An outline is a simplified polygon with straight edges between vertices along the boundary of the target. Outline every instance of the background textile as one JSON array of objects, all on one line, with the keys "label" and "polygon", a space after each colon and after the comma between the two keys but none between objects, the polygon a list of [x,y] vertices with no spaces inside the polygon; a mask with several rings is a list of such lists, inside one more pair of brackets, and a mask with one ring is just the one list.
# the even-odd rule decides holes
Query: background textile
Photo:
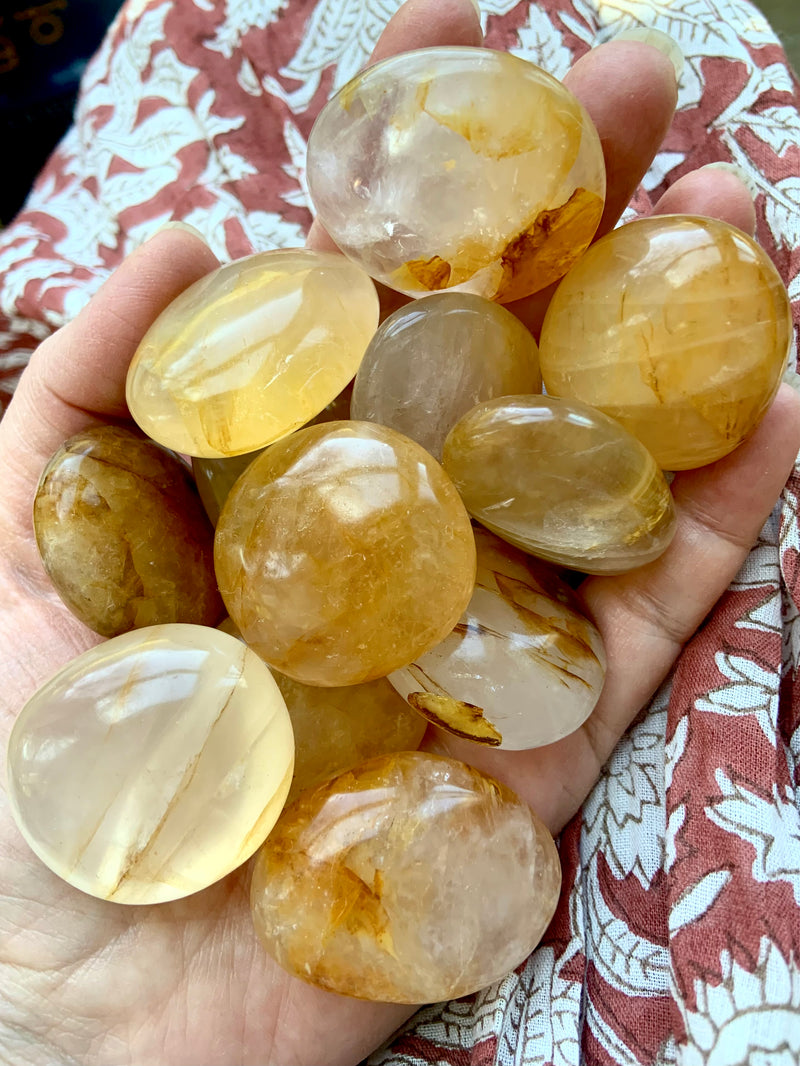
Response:
[{"label": "background textile", "polygon": [[[565,880],[559,908],[545,941],[518,971],[476,996],[423,1009],[370,1063],[382,1063],[719,1063],[800,1061],[800,530],[798,526],[800,472],[795,473],[741,573],[680,658],[673,675],[617,748],[595,790],[559,840]],[[222,261],[267,248],[302,244],[311,219],[303,166],[307,135],[323,102],[363,65],[397,0],[126,0],[84,76],[74,124],[46,165],[20,214],[0,235],[0,409],[36,344],[77,313],[121,259],[168,219],[182,219],[198,227]],[[734,161],[750,175],[756,195],[759,239],[784,277],[800,325],[800,88],[765,18],[744,0],[545,0],[483,0],[487,44],[530,58],[560,78],[584,51],[632,26],[652,26],[673,35],[685,53],[677,119],[625,218],[645,213],[676,177],[712,161]]]}]

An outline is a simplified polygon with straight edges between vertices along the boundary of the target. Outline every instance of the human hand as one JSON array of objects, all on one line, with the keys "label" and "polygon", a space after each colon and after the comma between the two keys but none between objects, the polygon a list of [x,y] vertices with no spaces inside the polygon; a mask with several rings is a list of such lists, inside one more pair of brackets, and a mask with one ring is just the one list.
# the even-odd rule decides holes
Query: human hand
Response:
[{"label": "human hand", "polygon": [[[0,912],[0,1003],[0,1048],[10,1062],[156,1063],[357,1062],[408,1015],[408,1008],[365,1003],[334,996],[290,978],[265,956],[253,934],[249,911],[247,866],[198,896],[156,907],[120,907],[80,894],[59,881],[34,858],[11,822],[4,798],[0,818],[0,848],[5,876]],[[679,650],[733,577],[786,479],[800,442],[798,404],[792,393],[781,394],[752,440],[716,466],[678,476],[673,484],[680,514],[678,535],[662,561],[620,578],[590,578],[581,590],[607,641],[609,664],[607,686],[595,713],[581,731],[555,745],[530,752],[493,752],[433,735],[429,741],[493,772],[521,793],[555,833],[577,809],[614,744],[666,673]],[[42,466],[65,438],[91,423],[125,419],[124,382],[126,367],[145,329],[174,296],[218,264],[209,250],[186,231],[163,232],[129,258],[77,320],[40,346],[0,427],[0,458],[5,477],[0,519],[4,550],[0,568],[3,736],[25,699],[51,672],[100,639],[68,615],[42,572],[30,525],[31,502]],[[657,149],[675,106],[674,80],[669,61],[647,46],[622,42],[601,47],[579,62],[566,81],[583,100],[599,127],[609,170],[609,200],[602,228],[611,229]],[[410,0],[388,26],[375,58],[423,44],[479,44],[476,16],[466,0]],[[752,211],[746,192],[732,175],[702,171],[674,185],[658,209],[710,213],[751,229]],[[539,297],[516,309],[535,330],[543,302]]]}]

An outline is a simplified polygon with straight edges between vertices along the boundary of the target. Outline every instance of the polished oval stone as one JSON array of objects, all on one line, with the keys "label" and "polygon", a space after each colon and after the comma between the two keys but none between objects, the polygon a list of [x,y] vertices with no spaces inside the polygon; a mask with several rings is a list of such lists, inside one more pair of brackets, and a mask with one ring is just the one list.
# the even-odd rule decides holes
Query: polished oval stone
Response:
[{"label": "polished oval stone", "polygon": [[536,556],[589,573],[620,573],[657,558],[668,545],[675,531],[675,516],[671,493],[663,475],[643,445],[614,420],[582,403],[546,396],[504,397],[478,405],[458,422],[446,439],[443,461],[470,512],[479,522],[511,543]]},{"label": "polished oval stone", "polygon": [[540,339],[542,372],[548,393],[588,402],[617,419],[642,441],[664,469],[677,470],[702,466],[729,453],[754,429],[774,397],[784,370],[792,334],[790,304],[781,277],[766,252],[741,231],[719,220],[678,215],[652,217],[625,224],[595,243],[559,286],[548,308]]},{"label": "polished oval stone", "polygon": [[532,336],[517,318],[500,305],[468,293],[438,293],[401,308],[384,321],[369,344],[355,380],[351,404],[351,417],[386,424],[418,442],[440,460],[445,437],[457,420],[478,402],[498,396],[541,391],[537,346]]},{"label": "polished oval stone", "polygon": [[36,539],[44,568],[65,604],[87,627],[107,637],[150,625],[179,622],[213,625],[224,615],[213,566],[213,534],[187,468],[175,457],[137,432],[111,426],[96,426],[74,435],[56,452],[43,471],[34,502],[33,517]]},{"label": "polished oval stone", "polygon": [[303,795],[285,811],[256,860],[250,896],[256,930],[270,955],[291,974],[340,994],[384,1002],[423,1003],[461,997],[491,984],[526,959],[545,931],[556,906],[560,885],[559,859],[550,833],[511,790],[458,761],[422,753],[401,753],[376,759]]},{"label": "polished oval stone", "polygon": [[310,421],[352,380],[378,322],[378,298],[373,282],[359,267],[338,255],[297,248],[267,251],[226,264],[191,286],[167,307],[143,337],[127,375],[127,400],[132,416],[149,437],[180,453],[201,458],[218,458],[256,451]]},{"label": "polished oval stone", "polygon": [[318,685],[350,685],[384,676],[434,645],[452,629],[471,596],[475,573],[475,546],[469,519],[456,489],[439,464],[416,443],[386,427],[364,422],[340,421],[306,428],[266,450],[236,483],[219,519],[215,541],[215,563],[220,590],[229,613],[247,642],[267,663],[296,680]]},{"label": "polished oval stone", "polygon": [[[295,742],[295,763],[293,779],[287,802],[291,802],[301,792],[374,757],[392,752],[417,750],[427,727],[427,721],[409,706],[384,677],[364,684],[331,688],[306,685],[289,678],[277,671],[272,673],[284,698],[291,719]],[[226,618],[218,627],[242,640],[241,634],[230,618]]]},{"label": "polished oval stone", "polygon": [[605,192],[605,168],[600,140],[583,106],[560,82],[524,59],[484,48],[434,47],[394,56],[363,70],[324,106],[308,138],[307,171],[310,193],[320,220],[341,249],[376,279],[411,296],[452,288],[507,302],[537,291],[563,275],[588,245],[602,216]]},{"label": "polished oval stone", "polygon": [[268,835],[286,800],[293,769],[293,736],[285,703],[269,671],[256,655],[231,636],[209,627],[173,625],[148,628],[114,638],[73,659],[30,698],[14,724],[8,747],[8,779],[11,808],[23,836],[42,861],[69,884],[99,898],[127,904],[151,904],[187,896],[214,883],[248,859]]},{"label": "polished oval stone", "polygon": [[476,527],[477,575],[473,598],[451,634],[412,664],[388,676],[391,683],[412,706],[436,725],[476,742],[509,749],[525,749],[552,743],[577,729],[593,710],[603,687],[606,661],[602,640],[596,626],[580,611],[574,594],[551,567],[528,556],[486,530]]}]

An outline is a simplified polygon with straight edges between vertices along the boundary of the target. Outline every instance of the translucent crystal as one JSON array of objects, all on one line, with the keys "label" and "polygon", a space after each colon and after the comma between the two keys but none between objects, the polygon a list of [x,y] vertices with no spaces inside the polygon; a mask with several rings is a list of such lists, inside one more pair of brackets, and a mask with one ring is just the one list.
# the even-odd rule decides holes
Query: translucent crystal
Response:
[{"label": "translucent crystal", "polygon": [[505,307],[467,293],[439,293],[402,307],[382,323],[369,345],[356,376],[351,405],[352,418],[380,422],[408,435],[440,460],[445,436],[459,418],[478,402],[498,396],[541,391],[537,346],[529,331]]},{"label": "translucent crystal", "polygon": [[418,1003],[444,1000],[468,994],[493,983],[524,960],[544,933],[558,901],[561,869],[552,837],[525,804],[503,785],[454,760],[418,753],[402,753],[377,759],[303,795],[285,811],[255,862],[251,896],[256,931],[270,954],[291,974],[335,992],[370,1000]]},{"label": "translucent crystal", "polygon": [[[215,527],[223,506],[234,483],[261,451],[228,458],[212,459],[192,457],[192,468],[202,502],[211,521]],[[313,424],[349,418],[352,392],[352,381],[308,424]]]},{"label": "translucent crystal", "polygon": [[245,639],[267,663],[296,680],[319,685],[350,685],[380,677],[412,660],[452,630],[471,595],[475,573],[475,547],[469,519],[454,486],[437,462],[416,443],[388,428],[370,423],[341,421],[306,428],[266,450],[236,483],[220,516],[215,539],[216,574],[227,610]]},{"label": "translucent crystal", "polygon": [[470,512],[479,522],[511,543],[547,560],[590,573],[619,573],[653,560],[665,550],[675,531],[675,514],[669,487],[651,455],[638,440],[614,420],[582,403],[546,396],[503,397],[476,406],[456,424],[446,440],[443,461]]},{"label": "translucent crystal", "polygon": [[411,705],[436,724],[475,741],[511,749],[523,749],[551,743],[576,730],[590,714],[602,690],[605,674],[605,655],[601,638],[595,626],[582,614],[570,589],[549,566],[533,559],[478,526],[475,530],[478,564],[475,590],[469,605],[451,634],[412,664],[390,675],[389,680]]},{"label": "translucent crystal", "polygon": [[108,637],[149,625],[180,622],[214,625],[224,613],[213,568],[213,533],[186,467],[177,458],[137,432],[109,425],[88,428],[70,439],[55,453],[42,474],[33,507],[34,529],[44,568],[65,604],[89,629]]},{"label": "translucent crystal", "polygon": [[128,904],[149,904],[180,898],[207,887],[248,859],[264,840],[282,809],[291,782],[294,745],[286,705],[265,664],[239,641],[212,628],[189,625],[155,626],[119,636],[77,657],[34,694],[15,721],[8,747],[8,778],[11,809],[26,840],[45,864],[76,888],[100,898]]},{"label": "translucent crystal", "polygon": [[[291,719],[295,742],[295,763],[293,779],[287,802],[291,802],[301,792],[374,757],[392,752],[417,750],[427,727],[425,719],[409,707],[385,677],[359,685],[330,688],[310,686],[293,680],[274,670],[273,675],[284,698]],[[240,631],[228,617],[218,627],[242,640]]]},{"label": "translucent crystal", "polygon": [[564,274],[589,243],[602,215],[605,191],[605,167],[599,138],[583,107],[560,82],[524,59],[483,48],[435,47],[397,55],[362,71],[323,108],[309,136],[307,162],[309,188],[318,216],[339,247],[376,279],[412,296],[451,287],[506,302],[542,288]]},{"label": "translucent crystal", "polygon": [[792,333],[790,305],[782,280],[766,252],[741,231],[721,221],[689,216],[656,216],[626,224],[596,242],[558,287],[545,318],[540,341],[542,373],[548,393],[582,400],[612,415],[644,443],[664,469],[675,470],[702,466],[730,452],[754,429],[775,394],[784,369]]},{"label": "translucent crystal", "polygon": [[204,458],[216,458],[254,452],[308,422],[330,403],[353,377],[378,322],[378,297],[373,283],[361,269],[341,256],[302,249],[281,249],[257,254],[228,264],[192,285],[165,309],[145,335],[129,368],[126,397],[132,416],[150,437],[182,454]]}]

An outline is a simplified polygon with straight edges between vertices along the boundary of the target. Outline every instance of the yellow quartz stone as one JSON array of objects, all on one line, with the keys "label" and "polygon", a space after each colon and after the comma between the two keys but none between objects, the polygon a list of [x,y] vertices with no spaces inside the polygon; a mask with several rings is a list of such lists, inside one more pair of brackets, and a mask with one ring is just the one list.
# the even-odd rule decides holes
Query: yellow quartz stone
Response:
[{"label": "yellow quartz stone", "polygon": [[[235,482],[262,450],[228,458],[210,459],[192,458],[192,468],[201,500],[211,522],[215,527],[223,506]],[[309,423],[313,424],[349,418],[352,392],[352,381]]]},{"label": "yellow quartz stone", "polygon": [[775,395],[785,366],[792,333],[791,312],[784,284],[765,251],[741,231],[723,222],[698,216],[655,216],[626,224],[596,242],[561,282],[549,306],[540,338],[541,368],[547,392],[587,402],[614,417],[643,442],[663,469],[678,470],[702,466],[729,453],[754,429]]},{"label": "yellow quartz stone", "polygon": [[363,266],[370,275],[397,290],[416,296],[443,289],[455,289],[507,302],[537,291],[562,276],[588,245],[602,216],[605,192],[605,167],[599,137],[583,106],[558,80],[521,58],[484,48],[434,47],[394,56],[363,70],[323,108],[309,136],[307,167],[310,194],[323,224],[344,253]]},{"label": "yellow quartz stone", "polygon": [[65,604],[89,629],[108,637],[146,626],[175,622],[214,625],[224,615],[213,566],[213,533],[185,464],[138,432],[110,425],[88,428],[68,440],[49,461],[39,482],[33,510],[34,530],[44,568]]},{"label": "yellow quartz stone", "polygon": [[42,861],[69,884],[99,898],[127,904],[150,904],[181,898],[209,886],[247,860],[266,838],[284,804],[291,782],[294,749],[292,731],[285,703],[266,665],[242,643],[214,628],[177,624],[142,629],[113,638],[75,658],[32,696],[16,719],[8,746],[8,785],[11,810],[25,839]]},{"label": "yellow quartz stone", "polygon": [[339,421],[305,428],[266,450],[237,481],[225,505],[216,530],[215,563],[220,590],[229,614],[248,644],[269,664],[295,680],[318,685],[351,685],[384,676],[438,642],[452,629],[471,596],[475,574],[475,546],[469,518],[457,491],[439,464],[419,445],[391,429],[367,422]]},{"label": "yellow quartz stone", "polygon": [[372,280],[357,266],[341,256],[297,248],[263,252],[226,265],[192,285],[163,311],[141,342],[129,369],[126,394],[131,414],[148,436],[176,452],[200,458],[219,458],[257,451],[310,421],[331,402],[352,379],[378,322],[378,297]]},{"label": "yellow quartz stone", "polygon": [[445,639],[414,662],[389,676],[390,683],[422,714],[439,727],[482,744],[518,750],[552,743],[577,729],[591,713],[604,685],[606,658],[599,631],[580,609],[575,596],[551,566],[528,556],[478,525],[475,530],[478,564],[475,592],[459,623]]},{"label": "yellow quartz stone", "polygon": [[675,509],[665,477],[643,445],[616,421],[584,404],[549,396],[502,397],[476,406],[453,427],[445,443],[443,462],[473,517],[502,538],[532,554],[564,566],[590,573],[620,573],[655,559],[666,549],[675,531]]},{"label": "yellow quartz stone", "polygon": [[[385,677],[357,685],[338,687],[321,687],[306,685],[273,670],[273,675],[284,698],[291,719],[295,742],[295,765],[292,783],[287,802],[291,802],[301,792],[376,756],[398,751],[417,750],[427,727],[426,719],[411,709]],[[241,634],[230,618],[226,618],[218,627],[242,640]]]},{"label": "yellow quartz stone", "polygon": [[291,974],[336,993],[377,1001],[421,1003],[460,997],[489,985],[523,962],[542,936],[554,912],[560,889],[560,864],[551,835],[528,807],[511,790],[458,761],[421,753],[400,753],[373,760],[299,797],[285,812],[256,858],[250,895],[256,930],[270,955]]}]

